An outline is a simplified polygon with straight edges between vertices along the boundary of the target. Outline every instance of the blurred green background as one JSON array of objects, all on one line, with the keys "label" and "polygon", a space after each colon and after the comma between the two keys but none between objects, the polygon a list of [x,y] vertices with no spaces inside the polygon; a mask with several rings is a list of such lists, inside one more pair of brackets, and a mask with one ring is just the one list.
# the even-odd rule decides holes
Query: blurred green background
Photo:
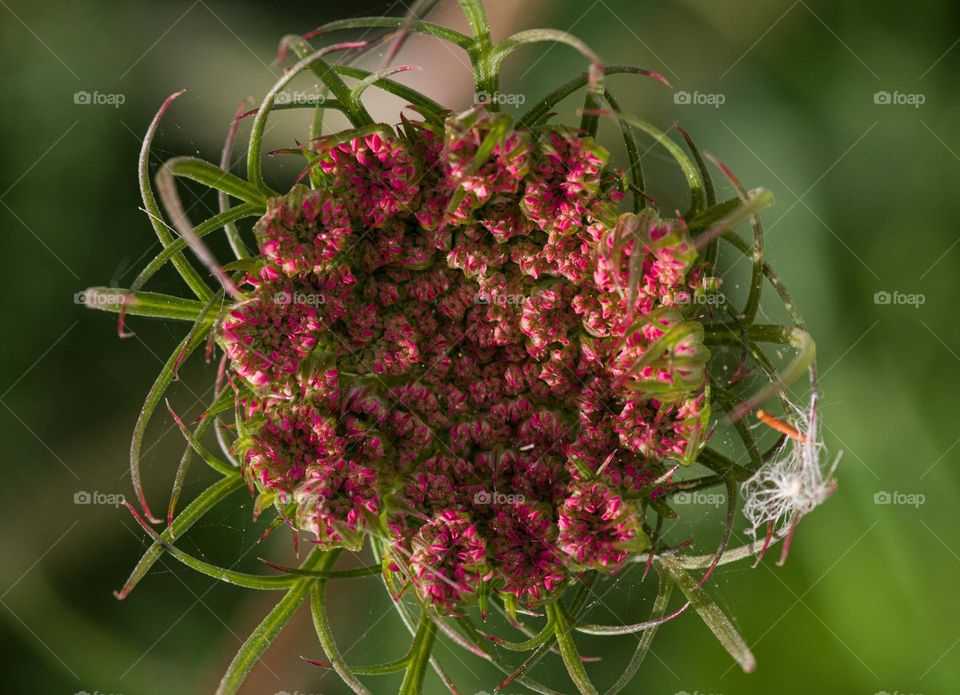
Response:
[{"label": "blurred green background", "polygon": [[[738,564],[719,569],[708,586],[739,627],[760,662],[755,674],[741,674],[692,611],[661,629],[631,693],[955,693],[960,682],[960,608],[954,596],[960,575],[960,431],[956,419],[960,278],[960,140],[956,76],[960,70],[960,6],[951,1],[850,3],[819,1],[496,0],[489,3],[496,36],[539,24],[568,30],[587,40],[607,63],[635,63],[661,71],[690,102],[651,82],[620,75],[609,80],[627,107],[666,129],[678,118],[702,146],[729,165],[747,186],[771,188],[778,202],[765,216],[769,257],[794,293],[817,341],[823,388],[822,417],[831,451],[843,451],[838,491],[823,508],[803,522],[787,566]],[[139,205],[135,163],[142,133],[165,96],[186,86],[158,132],[155,155],[197,154],[216,161],[229,120],[243,96],[261,96],[280,70],[272,63],[278,39],[339,17],[404,13],[403,2],[129,2],[0,0],[0,77],[2,81],[0,199],[5,296],[0,384],[0,424],[4,445],[0,549],[0,689],[4,692],[211,693],[233,654],[276,597],[217,584],[165,559],[124,603],[112,598],[145,545],[128,513],[108,504],[75,504],[76,493],[129,494],[128,439],[143,397],[162,361],[186,330],[181,324],[134,320],[135,339],[119,340],[112,316],[86,311],[73,294],[91,285],[125,285],[158,246]],[[333,620],[354,664],[392,659],[404,651],[403,630],[374,579],[333,586]],[[244,693],[343,693],[337,679],[298,658],[323,658],[305,611],[300,613],[252,673]],[[184,548],[213,561],[257,569],[257,555],[292,562],[288,538],[253,547],[259,532],[242,491],[232,511],[216,511],[183,541]],[[399,59],[426,68],[404,80],[454,107],[468,106],[471,87],[463,57],[433,41],[413,39]],[[508,61],[504,90],[533,100],[583,68],[583,60],[567,48],[532,47]],[[183,448],[180,436],[162,413],[148,432],[144,469],[157,508]],[[492,690],[501,679],[481,661],[438,646],[465,693]],[[174,405],[195,417],[213,370],[196,359],[173,390]],[[605,657],[594,672],[601,687],[611,682],[636,640],[583,640],[583,651]],[[651,587],[635,576],[614,606],[628,623],[647,615]],[[302,118],[287,113],[268,139],[275,148],[305,137]],[[123,104],[75,104],[78,91],[122,96]],[[565,692],[558,658],[537,672]],[[668,201],[680,184],[665,173],[652,190]],[[374,114],[395,122],[397,102],[373,101]],[[162,275],[152,285],[160,291],[180,292],[176,278]],[[277,161],[268,174],[289,180],[296,166]],[[455,6],[445,6],[437,21],[461,25]],[[205,477],[197,466],[185,495],[201,490]],[[216,201],[186,196],[198,216]],[[396,691],[396,679],[371,682],[375,693]],[[652,148],[644,159],[657,172],[663,155]],[[607,123],[602,135],[615,145],[616,132]],[[427,692],[444,692],[435,678]]]}]

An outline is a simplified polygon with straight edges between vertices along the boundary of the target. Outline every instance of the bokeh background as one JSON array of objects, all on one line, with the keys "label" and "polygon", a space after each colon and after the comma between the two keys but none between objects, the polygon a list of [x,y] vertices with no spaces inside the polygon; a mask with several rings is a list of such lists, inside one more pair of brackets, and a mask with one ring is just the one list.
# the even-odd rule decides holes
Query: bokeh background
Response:
[{"label": "bokeh background", "polygon": [[[960,70],[960,6],[949,0],[927,0],[920,8],[897,2],[839,3],[822,0],[493,0],[488,3],[497,36],[537,24],[569,30],[590,42],[607,63],[635,63],[661,71],[691,103],[652,83],[625,76],[610,78],[625,105],[665,129],[678,120],[747,184],[772,189],[778,202],[766,215],[769,258],[792,289],[817,341],[823,388],[822,417],[830,450],[843,453],[837,492],[823,508],[803,522],[787,566],[738,564],[718,570],[708,588],[735,620],[760,662],[755,674],[741,674],[692,611],[661,629],[632,693],[953,693],[960,682],[960,610],[955,593],[960,577],[960,429],[956,415],[960,336],[957,301],[960,291],[960,139],[956,76]],[[0,380],[3,483],[0,487],[0,690],[6,692],[211,693],[240,643],[270,607],[273,596],[217,584],[164,559],[124,603],[112,598],[144,547],[144,537],[124,510],[108,504],[74,504],[77,493],[130,494],[126,449],[136,414],[161,361],[183,334],[183,324],[134,320],[135,339],[119,340],[111,316],[87,311],[73,296],[88,285],[125,285],[158,246],[139,205],[135,164],[141,135],[161,100],[180,87],[189,89],[169,111],[156,140],[156,160],[182,153],[217,159],[229,120],[242,97],[262,95],[279,71],[272,62],[279,37],[353,14],[404,14],[404,2],[74,1],[0,0],[0,153],[0,240],[5,258]],[[334,585],[333,619],[354,664],[400,656],[405,635],[375,579]],[[298,658],[323,658],[304,610],[254,669],[244,693],[343,693],[336,679]],[[257,555],[291,560],[287,538],[251,549],[260,532],[242,492],[182,541],[185,548],[210,560],[257,569]],[[463,57],[433,41],[413,39],[399,59],[426,68],[401,78],[455,107],[469,105],[471,85]],[[532,100],[584,68],[582,59],[567,48],[531,47],[509,61],[504,91]],[[161,413],[147,435],[146,476],[158,507],[182,449],[181,437]],[[501,679],[477,660],[438,646],[465,693],[491,690]],[[212,371],[198,360],[185,369],[171,400],[186,415],[196,415]],[[635,642],[583,640],[584,652],[605,657],[594,672],[601,687],[610,683]],[[634,576],[614,607],[627,622],[648,613],[651,587]],[[287,112],[268,138],[276,148],[305,137],[303,117]],[[643,160],[660,175],[653,194],[668,200],[678,189],[656,147]],[[559,661],[548,660],[537,673],[563,690]],[[374,115],[396,121],[396,101],[373,101]],[[113,103],[74,103],[78,91],[114,95]],[[176,278],[164,274],[152,285],[160,291],[179,292]],[[277,160],[268,173],[289,179],[296,165]],[[437,21],[462,25],[455,6],[444,6]],[[370,682],[376,693],[396,691],[397,678]],[[199,491],[205,480],[197,464],[185,494]],[[187,193],[198,214],[215,201]],[[615,144],[616,130],[607,124],[602,135]],[[429,681],[428,693],[443,693],[438,680]]]}]

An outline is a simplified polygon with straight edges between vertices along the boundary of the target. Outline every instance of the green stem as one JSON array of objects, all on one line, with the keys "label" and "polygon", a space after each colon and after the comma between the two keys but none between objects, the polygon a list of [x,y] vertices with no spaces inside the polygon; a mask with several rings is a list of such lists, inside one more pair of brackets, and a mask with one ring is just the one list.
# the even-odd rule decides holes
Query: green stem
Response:
[{"label": "green stem", "polygon": [[429,663],[436,632],[436,625],[425,609],[422,609],[416,634],[411,648],[410,661],[407,666],[402,684],[398,695],[421,695],[427,667]]},{"label": "green stem", "polygon": [[548,616],[556,625],[556,635],[563,660],[569,674],[581,695],[597,695],[598,691],[590,680],[584,668],[583,663],[572,636],[572,627],[570,618],[558,600],[546,606]]},{"label": "green stem", "polygon": [[[370,691],[358,680],[346,663],[337,645],[329,623],[325,605],[325,596],[326,578],[317,578],[311,592],[311,610],[314,624],[321,646],[329,659],[334,669],[344,682],[348,686],[359,695],[370,695]],[[341,551],[335,550],[326,554],[323,562],[316,567],[315,571],[327,571],[335,562]]]}]

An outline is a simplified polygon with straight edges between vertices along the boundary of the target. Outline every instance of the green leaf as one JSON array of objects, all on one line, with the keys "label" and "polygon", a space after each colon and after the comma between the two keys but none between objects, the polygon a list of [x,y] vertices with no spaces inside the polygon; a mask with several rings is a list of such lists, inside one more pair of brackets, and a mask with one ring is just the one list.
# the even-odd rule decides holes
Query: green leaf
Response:
[{"label": "green leaf", "polygon": [[199,440],[199,438],[214,419],[211,417],[206,417],[198,426],[196,433],[191,433],[179,417],[174,418],[182,434],[187,441],[191,449],[197,453],[206,464],[216,471],[224,475],[236,472],[236,468],[212,454]]},{"label": "green leaf", "polygon": [[345,570],[308,570],[297,568],[292,568],[268,562],[268,565],[285,573],[306,577],[314,577],[328,579],[341,579],[374,576],[380,574],[382,570],[382,566],[378,564],[363,566]]},{"label": "green leaf", "polygon": [[695,243],[698,249],[701,249],[714,239],[731,230],[738,224],[746,219],[755,217],[759,212],[773,204],[774,200],[773,194],[769,191],[760,188],[752,190],[741,200],[741,204],[733,209],[718,220],[705,231],[695,237]]},{"label": "green leaf", "polygon": [[[716,191],[711,174],[705,163],[701,152],[688,132],[677,123],[677,127],[687,144],[694,158],[704,184],[705,194],[705,205],[708,210],[716,205]],[[715,266],[719,250],[719,240],[711,240],[704,254],[704,263],[711,268]]]},{"label": "green leaf", "polygon": [[[221,154],[220,168],[225,171],[230,171],[232,163],[234,145],[242,116],[252,102],[252,98],[246,97],[240,103],[230,124]],[[240,235],[239,231],[234,221],[224,222],[223,227],[232,251],[237,259],[249,258],[250,254]],[[217,192],[219,214],[226,214],[231,206],[227,194],[222,191]]]},{"label": "green leaf", "polygon": [[700,451],[696,461],[710,470],[724,477],[731,477],[736,480],[741,481],[745,481],[753,475],[753,471],[749,469],[739,465],[724,455],[711,448],[707,447]]},{"label": "green leaf", "polygon": [[522,642],[513,642],[505,640],[490,635],[486,635],[493,643],[502,648],[512,651],[524,652],[533,650],[555,636],[555,622],[552,616],[551,616],[542,630],[531,638]]},{"label": "green leaf", "polygon": [[[216,691],[217,695],[232,695],[238,691],[253,667],[276,638],[305,599],[318,580],[310,578],[301,578],[291,587],[284,596],[259,624],[244,643],[228,667]],[[319,569],[327,564],[330,553],[314,549],[303,563],[304,569]]]},{"label": "green leaf", "polygon": [[[633,201],[633,212],[638,213],[646,206],[646,202],[642,194],[645,188],[642,166],[637,139],[632,127],[627,123],[620,121],[620,126],[629,165],[627,173],[631,186]],[[609,90],[605,90],[604,97],[614,111],[620,111],[619,103]]]},{"label": "green leaf", "polygon": [[350,97],[353,102],[359,102],[366,89],[377,84],[386,78],[392,75],[416,69],[414,66],[393,66],[395,67],[386,68],[370,74],[363,78],[355,85],[350,89]]},{"label": "green leaf", "polygon": [[[753,322],[760,304],[761,292],[763,287],[764,263],[764,249],[762,221],[755,210],[751,217],[751,222],[754,240],[752,254],[752,273],[750,290],[746,304],[742,312],[744,319],[749,323]],[[740,198],[746,206],[749,201],[750,196],[737,177],[728,168],[715,158],[711,157],[712,161],[720,168],[734,186]]]}]

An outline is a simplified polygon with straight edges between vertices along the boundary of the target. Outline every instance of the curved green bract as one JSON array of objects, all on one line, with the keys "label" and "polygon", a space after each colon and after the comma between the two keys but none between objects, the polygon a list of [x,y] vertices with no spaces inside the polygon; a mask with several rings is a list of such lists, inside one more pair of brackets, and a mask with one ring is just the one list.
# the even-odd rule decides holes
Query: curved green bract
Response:
[{"label": "curved green bract", "polygon": [[[522,116],[518,120],[518,127],[531,127],[542,123],[553,108],[566,98],[588,84],[590,77],[588,73],[584,73],[560,86],[534,105]],[[670,87],[670,85],[660,73],[635,66],[627,65],[612,65],[603,67],[603,74],[608,75],[624,73],[629,74],[635,74],[652,77]]]},{"label": "curved green bract", "polygon": [[124,313],[128,315],[191,321],[196,321],[202,312],[204,304],[198,301],[160,293],[133,290],[121,288],[93,287],[84,291],[84,304],[90,308],[113,313]]},{"label": "curved green bract", "polygon": [[656,560],[669,575],[671,579],[684,594],[693,607],[728,652],[738,663],[745,672],[751,672],[756,667],[756,659],[729,619],[709,597],[704,589],[672,558],[664,556]]},{"label": "curved green bract", "polygon": [[[631,125],[620,120],[620,126],[629,165],[626,174],[630,183],[633,200],[633,212],[638,213],[645,208],[644,190],[645,186],[641,159],[636,136]],[[607,102],[614,111],[620,111],[619,103],[609,90],[605,90],[604,97]]]},{"label": "curved green bract", "polygon": [[[443,106],[413,89],[392,80],[381,77],[372,82],[371,84],[412,104],[428,111],[439,117],[446,110]],[[363,80],[369,79],[374,73],[356,67],[343,65],[334,65],[333,69],[338,73],[353,78]]]},{"label": "curved green bract", "polygon": [[[165,223],[154,193],[149,172],[149,164],[151,145],[161,118],[172,101],[181,95],[182,91],[172,95],[163,103],[151,122],[143,140],[139,158],[138,173],[139,183],[144,209],[159,240],[164,247],[169,246],[173,241],[173,235]],[[180,253],[173,256],[173,263],[178,273],[199,299],[206,300],[212,295],[212,291],[183,255]]]},{"label": "curved green bract", "polygon": [[645,630],[627,666],[616,682],[607,690],[605,695],[615,695],[623,690],[630,684],[643,662],[662,619],[669,601],[674,584],[666,578],[666,573],[659,572],[659,586],[652,610],[649,622],[654,623]]},{"label": "curved green bract", "polygon": [[667,136],[665,132],[643,120],[622,112],[615,112],[614,116],[619,119],[651,136],[670,154],[677,163],[683,174],[689,190],[691,199],[690,208],[684,217],[688,219],[694,218],[704,211],[705,200],[704,185],[701,180],[699,171],[679,146]]},{"label": "curved green bract", "polygon": [[[330,660],[333,667],[344,682],[358,695],[370,695],[370,691],[357,679],[345,662],[337,645],[328,621],[325,604],[325,579],[319,578],[314,581],[311,590],[311,611],[316,632],[321,645]],[[304,571],[326,571],[334,564],[341,551],[334,550],[327,553],[323,561],[315,567]]]},{"label": "curved green bract", "polygon": [[206,340],[206,331],[213,325],[213,317],[208,314],[202,314],[196,319],[199,330],[190,332],[180,343],[164,365],[149,392],[136,422],[130,450],[130,466],[131,480],[143,510],[148,519],[155,523],[160,521],[151,512],[146,500],[140,472],[140,453],[146,428],[157,406],[173,379],[178,365]]},{"label": "curved green bract", "polygon": [[190,179],[203,184],[212,189],[218,190],[245,202],[262,207],[266,204],[267,197],[278,195],[275,191],[255,186],[209,162],[195,157],[183,156],[173,158],[165,162],[163,168],[169,169],[172,175],[176,177]]},{"label": "curved green bract", "polygon": [[[262,215],[265,210],[263,206],[252,203],[244,203],[213,216],[195,227],[194,232],[199,239],[224,226],[245,218]],[[187,239],[180,237],[172,242],[159,254],[146,265],[131,285],[131,289],[136,290],[144,285],[170,260],[188,246]]]},{"label": "curved green bract", "polygon": [[[380,28],[399,29],[405,25],[405,20],[401,18],[389,17],[369,17],[365,18],[345,19],[328,23],[310,32],[306,37],[313,38],[337,31],[356,29]],[[467,50],[473,45],[472,39],[464,34],[440,25],[421,21],[416,21],[409,24],[411,31],[441,39]]]},{"label": "curved green bract", "polygon": [[[244,643],[228,667],[216,691],[217,695],[232,695],[238,691],[252,668],[290,620],[319,579],[301,578],[289,588],[285,595],[258,625]],[[330,553],[314,549],[303,563],[305,569],[319,569],[327,564]]]},{"label": "curved green bract", "polygon": [[243,486],[243,480],[238,473],[223,478],[206,489],[195,499],[174,519],[172,524],[160,534],[160,542],[154,542],[143,555],[122,588],[115,594],[118,599],[124,599],[146,574],[164,552],[164,544],[169,544],[182,535],[206,514],[227,497]]},{"label": "curved green bract", "polygon": [[307,69],[311,69],[330,91],[335,95],[353,124],[358,128],[373,122],[362,105],[353,104],[348,87],[334,70],[322,58],[330,52],[363,45],[358,43],[350,44],[340,44],[313,51],[307,42],[301,39],[292,41],[292,48],[301,56],[301,60],[293,66],[270,88],[257,111],[252,128],[247,152],[248,180],[256,188],[262,191],[268,191],[263,179],[261,161],[262,141],[267,120],[275,102],[276,95],[288,84],[302,72]]}]

